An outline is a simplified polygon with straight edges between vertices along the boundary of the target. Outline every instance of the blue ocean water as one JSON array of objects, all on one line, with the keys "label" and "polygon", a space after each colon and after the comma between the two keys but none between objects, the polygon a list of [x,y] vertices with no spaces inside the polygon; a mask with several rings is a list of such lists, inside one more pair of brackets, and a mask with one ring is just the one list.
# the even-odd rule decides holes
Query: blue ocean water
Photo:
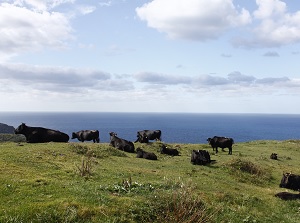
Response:
[{"label": "blue ocean water", "polygon": [[30,126],[36,126],[54,129],[64,132],[71,136],[72,132],[88,129],[98,129],[100,132],[100,138],[101,142],[109,142],[109,132],[113,131],[117,133],[119,137],[132,141],[136,141],[136,133],[138,130],[151,129],[151,130],[158,129],[162,130],[162,141],[169,143],[206,143],[206,139],[215,135],[231,137],[237,142],[244,142],[256,140],[277,140],[300,139],[300,115],[260,114],[211,114],[169,113],[106,113],[82,112],[80,113],[74,112],[0,112],[0,122],[17,127],[23,122]]}]

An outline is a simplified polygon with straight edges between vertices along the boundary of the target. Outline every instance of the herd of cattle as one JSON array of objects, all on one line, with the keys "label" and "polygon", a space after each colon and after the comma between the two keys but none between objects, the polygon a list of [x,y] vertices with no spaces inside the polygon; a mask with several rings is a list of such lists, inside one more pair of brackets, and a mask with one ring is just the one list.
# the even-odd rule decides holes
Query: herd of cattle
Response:
[{"label": "herd of cattle", "polygon": [[[59,131],[40,127],[32,127],[28,126],[24,123],[23,123],[15,129],[15,134],[23,134],[25,137],[28,143],[62,142],[68,142],[70,138],[67,134]],[[157,156],[151,152],[147,152],[140,148],[135,149],[134,143],[125,139],[119,138],[115,132],[110,132],[110,145],[120,150],[131,153],[136,153],[138,158],[143,158],[151,160],[157,160]],[[215,136],[211,138],[206,139],[217,154],[220,147],[224,152],[224,148],[228,148],[228,154],[232,155],[232,146],[234,142],[233,138]],[[300,191],[300,175],[297,175],[289,173],[284,173],[279,187]],[[77,139],[82,142],[87,141],[100,142],[99,134],[99,130],[82,130],[77,132],[72,132],[72,139],[78,138]],[[143,130],[137,132],[137,140],[134,142],[149,143],[149,140],[161,141],[161,130]],[[195,165],[205,165],[211,163],[211,160],[209,152],[205,150],[193,150],[191,156],[191,163]],[[287,192],[281,192],[275,195],[275,196],[285,200],[300,199],[300,194],[294,194]],[[174,156],[178,156],[179,152],[177,149],[169,148],[166,145],[162,144],[160,151],[163,154]],[[272,153],[270,157],[272,159],[277,159],[277,154]]]}]

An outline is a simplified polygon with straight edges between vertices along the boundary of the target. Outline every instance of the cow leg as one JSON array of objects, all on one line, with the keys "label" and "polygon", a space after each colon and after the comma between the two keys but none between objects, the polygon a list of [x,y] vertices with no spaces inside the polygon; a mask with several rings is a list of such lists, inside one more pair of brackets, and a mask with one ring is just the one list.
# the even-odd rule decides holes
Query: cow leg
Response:
[{"label": "cow leg", "polygon": [[229,148],[229,153],[227,154],[232,155],[232,147]]},{"label": "cow leg", "polygon": [[216,147],[216,153],[218,153],[218,147]]},{"label": "cow leg", "polygon": [[98,144],[100,142],[100,138],[98,138],[96,140]]}]

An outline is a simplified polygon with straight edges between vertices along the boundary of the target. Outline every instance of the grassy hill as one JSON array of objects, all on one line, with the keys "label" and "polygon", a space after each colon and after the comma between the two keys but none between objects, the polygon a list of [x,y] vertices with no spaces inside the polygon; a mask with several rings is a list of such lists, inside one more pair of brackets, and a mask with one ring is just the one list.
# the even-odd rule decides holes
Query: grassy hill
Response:
[{"label": "grassy hill", "polygon": [[[157,222],[279,222],[293,223],[300,222],[300,200],[292,201],[283,201],[273,196],[278,192],[290,190],[278,188],[283,172],[291,172],[300,174],[300,141],[289,141],[257,141],[235,144],[233,148],[233,156],[221,151],[216,155],[208,145],[202,144],[169,144],[180,151],[182,156],[172,157],[158,153],[161,143],[157,142],[148,145],[136,143],[136,148],[141,147],[147,151],[155,152],[158,156],[158,161],[153,161],[135,158],[135,154],[126,153],[115,149],[104,143],[97,144],[87,143],[54,143],[30,144],[23,142],[0,142],[0,222]],[[211,154],[211,158],[216,161],[207,166],[198,166],[190,164],[190,154],[193,149],[207,149]],[[274,152],[278,154],[278,160],[271,160],[269,155]]]}]

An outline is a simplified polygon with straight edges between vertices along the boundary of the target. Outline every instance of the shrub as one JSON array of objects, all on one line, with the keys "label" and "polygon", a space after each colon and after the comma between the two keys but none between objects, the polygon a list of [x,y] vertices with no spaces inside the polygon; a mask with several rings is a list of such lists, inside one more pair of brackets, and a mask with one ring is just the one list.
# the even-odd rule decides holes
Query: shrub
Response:
[{"label": "shrub", "polygon": [[8,134],[0,134],[0,142],[26,142],[26,139],[24,135]]},{"label": "shrub", "polygon": [[77,153],[78,154],[84,155],[88,153],[87,152],[89,151],[89,149],[86,145],[82,145],[78,143],[70,143],[69,146],[73,152]]},{"label": "shrub", "polygon": [[[267,180],[268,181],[270,181],[272,177],[271,176],[270,171],[269,171],[254,163],[248,160],[244,160],[239,158],[231,160],[231,161],[224,165],[228,167],[234,172],[234,176],[240,177],[241,181],[245,181],[249,180],[254,183],[262,183]],[[242,174],[249,174],[253,177],[248,177]]]}]

